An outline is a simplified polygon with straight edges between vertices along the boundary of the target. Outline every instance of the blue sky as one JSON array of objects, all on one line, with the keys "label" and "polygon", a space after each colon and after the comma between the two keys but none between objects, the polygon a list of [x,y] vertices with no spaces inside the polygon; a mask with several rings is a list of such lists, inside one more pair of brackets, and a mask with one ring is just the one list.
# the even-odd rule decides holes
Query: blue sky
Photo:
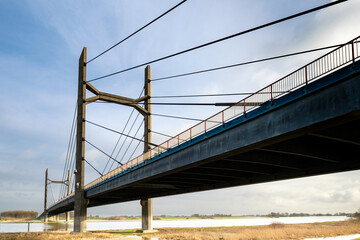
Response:
[{"label": "blue sky", "polygon": [[[143,1],[49,1],[41,0],[15,1],[0,1],[0,80],[1,84],[0,111],[0,211],[19,209],[42,211],[43,205],[44,173],[48,167],[51,180],[61,180],[76,99],[78,59],[84,45],[88,50],[88,58],[93,57],[179,2],[162,0]],[[119,46],[88,65],[88,80],[207,42],[329,2],[325,0],[312,1],[266,0],[231,0],[223,1],[189,0],[177,9]],[[181,214],[203,213],[258,214],[272,211],[287,212],[355,212],[360,206],[359,171],[211,191],[154,199],[154,214]],[[152,77],[155,78],[287,53],[342,43],[360,35],[359,19],[360,1],[350,0],[345,3],[283,23],[151,65]],[[163,81],[153,82],[153,96],[172,95],[244,92],[255,91],[326,52],[320,52],[275,61]],[[126,73],[94,82],[99,90],[134,98],[138,97],[142,88],[144,69],[140,68]],[[110,104],[92,104],[87,107],[87,119],[121,131],[132,109]],[[154,113],[192,117],[204,119],[221,110],[215,107],[195,107],[153,106]],[[89,214],[112,215],[140,215],[140,204],[136,201],[89,209]],[[117,139],[116,135],[88,125],[85,133],[89,140],[110,154]],[[153,117],[153,130],[173,135],[195,124],[195,122]],[[103,169],[107,160],[101,153],[87,145],[86,157],[96,168]],[[182,99],[158,99],[155,101],[188,101],[211,102],[237,101],[239,97]],[[97,173],[86,165],[86,182],[98,177]],[[153,135],[154,143],[161,143],[165,138]],[[58,186],[52,186],[56,200]],[[140,125],[139,119],[134,129]]]}]

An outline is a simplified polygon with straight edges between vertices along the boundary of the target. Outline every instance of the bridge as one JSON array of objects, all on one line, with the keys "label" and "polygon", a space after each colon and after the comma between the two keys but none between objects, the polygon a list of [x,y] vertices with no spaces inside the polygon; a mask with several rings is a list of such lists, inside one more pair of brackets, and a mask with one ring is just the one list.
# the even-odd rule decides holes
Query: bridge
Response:
[{"label": "bridge", "polygon": [[[79,60],[79,96],[78,101],[76,182],[75,193],[70,194],[44,210],[48,217],[75,209],[75,227],[80,231],[86,230],[86,208],[141,199],[144,230],[151,230],[152,208],[152,198],[164,196],[288,179],[360,169],[360,54],[358,37],[293,72],[161,144],[150,147],[151,139],[151,77],[149,65],[145,70],[145,96],[138,99],[131,99],[100,92],[86,80],[86,47]],[[147,124],[145,131],[145,153],[86,185],[83,181],[85,132],[85,105],[96,100],[105,100],[133,106],[143,114]],[[85,98],[87,89],[96,95],[92,98]],[[145,103],[145,109],[136,104],[142,101]]]}]

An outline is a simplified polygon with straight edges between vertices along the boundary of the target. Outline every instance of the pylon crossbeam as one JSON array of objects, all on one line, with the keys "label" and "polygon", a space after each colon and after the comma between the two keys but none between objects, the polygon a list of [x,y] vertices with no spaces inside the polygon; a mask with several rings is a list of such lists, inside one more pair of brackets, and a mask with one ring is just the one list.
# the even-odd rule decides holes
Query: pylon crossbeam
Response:
[{"label": "pylon crossbeam", "polygon": [[133,107],[144,116],[145,116],[149,115],[149,111],[137,104],[140,102],[149,99],[149,96],[147,95],[141,97],[136,99],[134,99],[113,94],[101,92],[94,87],[94,86],[87,82],[86,83],[86,89],[96,95],[92,97],[85,99],[85,103],[87,104],[100,100],[119,104]]},{"label": "pylon crossbeam", "polygon": [[54,183],[61,184],[65,184],[66,186],[67,182],[68,181],[57,181],[48,179],[48,184]]},{"label": "pylon crossbeam", "polygon": [[93,85],[88,82],[86,82],[86,89],[93,93],[94,95],[98,95],[100,93]]}]

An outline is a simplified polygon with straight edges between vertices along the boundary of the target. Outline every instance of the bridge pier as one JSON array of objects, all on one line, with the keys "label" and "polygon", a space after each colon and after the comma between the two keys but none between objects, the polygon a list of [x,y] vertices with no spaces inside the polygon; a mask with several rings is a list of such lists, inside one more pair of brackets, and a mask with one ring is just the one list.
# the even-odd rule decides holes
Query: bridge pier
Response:
[{"label": "bridge pier", "polygon": [[74,232],[86,232],[86,223],[87,209],[86,205],[80,205],[75,206],[75,213],[76,213],[74,217]]},{"label": "bridge pier", "polygon": [[152,224],[153,214],[152,203],[152,199],[142,199],[140,202],[142,209],[142,232],[148,232],[153,231]]},{"label": "bridge pier", "polygon": [[49,220],[48,216],[48,213],[46,212],[44,212],[44,223],[48,223],[48,218]]},{"label": "bridge pier", "polygon": [[66,212],[65,215],[65,221],[67,224],[70,220],[70,212]]}]

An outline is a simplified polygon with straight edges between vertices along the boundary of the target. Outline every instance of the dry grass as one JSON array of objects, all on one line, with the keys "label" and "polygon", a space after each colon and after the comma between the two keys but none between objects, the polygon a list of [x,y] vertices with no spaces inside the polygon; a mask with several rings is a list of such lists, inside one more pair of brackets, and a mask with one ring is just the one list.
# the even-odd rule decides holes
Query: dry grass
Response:
[{"label": "dry grass", "polygon": [[360,221],[353,221],[334,222],[305,224],[292,224],[274,223],[270,225],[264,226],[234,227],[199,228],[191,229],[159,229],[159,232],[152,235],[163,239],[195,240],[212,240],[216,239],[231,240],[266,240],[299,239],[315,237],[328,237],[332,236],[356,234],[360,233]]},{"label": "dry grass", "polygon": [[[357,234],[360,233],[360,221],[352,220],[350,221],[303,224],[285,224],[278,222],[265,226],[231,227],[197,228],[173,228],[159,229],[159,232],[152,234],[143,234],[144,239],[153,236],[161,239],[198,240],[213,240],[217,239],[228,240],[266,240],[299,239],[315,237],[327,237],[331,236]],[[123,234],[134,235],[134,231],[98,231],[89,233],[75,234],[70,234],[67,232],[53,232],[31,233],[12,233],[0,234],[0,240],[6,240],[76,240],[81,239],[85,240],[118,239],[125,240],[128,238],[120,237]]]},{"label": "dry grass", "polygon": [[34,219],[28,218],[22,218],[6,217],[1,217],[1,222],[22,222],[32,220]]},{"label": "dry grass", "polygon": [[110,216],[112,217],[107,217],[106,220],[126,220],[126,217],[118,216]]},{"label": "dry grass", "polygon": [[[37,233],[6,233],[0,234],[0,240],[86,240],[115,239],[119,239],[119,235],[116,235],[108,233],[91,233],[93,232],[86,233],[82,233],[72,234],[68,232],[41,232]],[[126,238],[121,238],[121,240],[126,240]]]}]

